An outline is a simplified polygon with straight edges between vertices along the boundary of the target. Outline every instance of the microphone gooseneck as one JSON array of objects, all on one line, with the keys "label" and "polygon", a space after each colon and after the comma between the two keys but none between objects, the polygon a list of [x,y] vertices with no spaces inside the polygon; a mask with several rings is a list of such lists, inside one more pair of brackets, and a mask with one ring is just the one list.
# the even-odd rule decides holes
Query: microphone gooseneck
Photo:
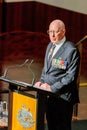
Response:
[{"label": "microphone gooseneck", "polygon": [[35,78],[36,78],[34,73],[31,67],[31,66],[34,61],[33,58],[28,66],[28,68],[31,72],[33,76],[32,82],[32,86],[33,86],[35,82]]},{"label": "microphone gooseneck", "polygon": [[6,78],[8,70],[14,68],[19,67],[23,67],[29,60],[30,59],[26,59],[22,64],[18,64],[13,66],[9,66],[6,68],[2,77]]}]

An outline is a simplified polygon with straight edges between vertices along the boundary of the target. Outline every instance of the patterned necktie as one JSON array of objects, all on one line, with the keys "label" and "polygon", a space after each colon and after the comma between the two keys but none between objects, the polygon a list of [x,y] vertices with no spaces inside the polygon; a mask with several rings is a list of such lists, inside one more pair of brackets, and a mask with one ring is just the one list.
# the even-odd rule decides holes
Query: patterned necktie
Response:
[{"label": "patterned necktie", "polygon": [[54,45],[56,44],[53,44],[49,52],[48,57],[49,62],[52,58],[53,53],[56,46]]}]

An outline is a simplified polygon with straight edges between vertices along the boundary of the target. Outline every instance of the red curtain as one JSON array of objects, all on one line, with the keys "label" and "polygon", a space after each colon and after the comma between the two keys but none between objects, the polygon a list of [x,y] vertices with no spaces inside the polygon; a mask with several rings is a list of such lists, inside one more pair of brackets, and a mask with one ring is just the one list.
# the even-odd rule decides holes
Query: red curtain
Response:
[{"label": "red curtain", "polygon": [[[66,26],[66,34],[67,38],[75,43],[76,43],[81,39],[87,34],[87,15],[79,13],[78,13],[61,8],[56,7],[52,6],[37,2],[19,2],[5,3],[4,1],[4,5],[0,4],[0,17],[2,17],[2,21],[0,18],[0,29],[4,32],[8,31],[21,30],[35,31],[40,32],[46,33],[47,30],[50,22],[55,19],[60,19],[64,21]],[[82,52],[83,57],[82,59],[83,65],[82,63],[84,69],[86,70],[87,68],[87,61],[84,59],[87,59],[86,55],[87,52],[86,45],[87,47],[86,43],[87,41],[85,41],[83,49],[83,54]],[[3,13],[2,11],[3,9]],[[85,69],[84,67],[85,65]]]},{"label": "red curtain", "polygon": [[49,23],[54,19],[61,19],[65,22],[67,31],[67,37],[74,41],[75,42],[79,41],[85,34],[86,36],[87,29],[87,25],[86,23],[87,19],[87,15],[82,14],[78,13],[63,9],[52,6],[51,6],[44,4],[36,2],[14,2],[10,3],[5,3],[3,8],[4,12],[2,13],[4,14],[3,19],[3,29],[4,33],[5,31],[22,30],[39,31],[46,33],[46,31],[48,28]]},{"label": "red curtain", "polygon": [[0,32],[2,32],[2,14],[3,6],[3,2],[4,1],[0,0]]}]

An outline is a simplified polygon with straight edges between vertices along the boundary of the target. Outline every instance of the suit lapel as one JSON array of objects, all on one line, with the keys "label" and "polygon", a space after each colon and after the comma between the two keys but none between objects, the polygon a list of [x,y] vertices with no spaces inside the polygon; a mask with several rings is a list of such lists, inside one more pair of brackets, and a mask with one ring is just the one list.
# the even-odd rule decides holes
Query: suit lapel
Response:
[{"label": "suit lapel", "polygon": [[[67,42],[65,42],[56,53],[53,57],[52,59],[55,58],[59,59],[57,58],[59,58],[59,56],[60,58],[63,53],[65,49],[65,43]],[[47,61],[48,61],[46,56],[46,68],[48,69],[46,69],[48,72],[51,66],[51,63],[48,64]]]}]

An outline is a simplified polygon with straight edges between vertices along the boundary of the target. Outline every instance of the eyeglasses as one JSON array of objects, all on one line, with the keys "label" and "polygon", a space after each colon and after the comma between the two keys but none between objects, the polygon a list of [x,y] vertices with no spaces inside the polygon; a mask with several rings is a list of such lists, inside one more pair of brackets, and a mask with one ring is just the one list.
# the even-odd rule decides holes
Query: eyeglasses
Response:
[{"label": "eyeglasses", "polygon": [[47,34],[57,34],[61,32],[58,30],[59,31],[47,30]]}]

